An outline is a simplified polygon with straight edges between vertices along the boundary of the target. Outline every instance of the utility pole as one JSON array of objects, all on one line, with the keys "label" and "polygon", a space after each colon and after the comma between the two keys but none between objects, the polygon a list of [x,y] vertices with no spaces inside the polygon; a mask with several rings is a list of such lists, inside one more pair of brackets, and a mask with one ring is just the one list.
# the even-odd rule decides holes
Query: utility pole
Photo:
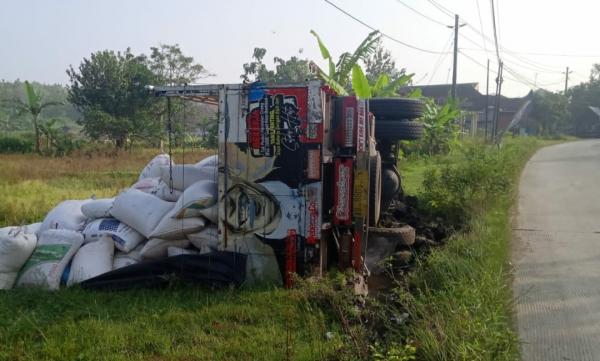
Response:
[{"label": "utility pole", "polygon": [[452,88],[452,98],[456,100],[457,84],[457,63],[458,47],[459,15],[455,14],[454,37],[454,50],[453,65]]},{"label": "utility pole", "polygon": [[465,26],[466,24],[459,25],[459,15],[455,13],[455,22],[454,26],[447,26],[454,29],[454,43],[453,64],[452,87],[451,92],[451,96],[454,100],[456,98],[457,88],[457,69],[458,47],[458,35],[459,27]]},{"label": "utility pole", "polygon": [[487,69],[486,90],[486,97],[485,118],[485,129],[484,140],[487,141],[488,132],[489,116],[489,83],[490,65],[490,61],[488,58],[487,63]]},{"label": "utility pole", "polygon": [[573,72],[571,71],[570,71],[568,66],[566,67],[565,78],[565,83],[564,94],[566,95],[568,88],[568,86],[569,74]]},{"label": "utility pole", "polygon": [[494,119],[494,125],[492,135],[494,140],[496,139],[498,130],[498,121],[499,119],[500,107],[501,89],[503,80],[502,76],[503,72],[503,62],[499,60],[498,76],[496,80],[497,84],[496,91],[495,108]]}]

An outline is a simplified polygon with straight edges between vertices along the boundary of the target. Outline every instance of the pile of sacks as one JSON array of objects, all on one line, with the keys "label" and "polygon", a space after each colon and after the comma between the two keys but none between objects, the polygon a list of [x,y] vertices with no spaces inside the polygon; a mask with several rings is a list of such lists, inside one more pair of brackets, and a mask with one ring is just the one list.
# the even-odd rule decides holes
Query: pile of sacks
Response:
[{"label": "pile of sacks", "polygon": [[118,268],[145,261],[186,254],[201,254],[210,252],[217,248],[218,232],[216,224],[218,215],[217,156],[211,156],[196,164],[174,165],[168,155],[162,154],[150,161],[140,174],[138,182],[114,198],[106,199],[68,200],[59,204],[47,214],[43,222],[26,226],[0,228],[0,289],[10,289],[14,287],[39,287],[53,290],[61,288],[61,284],[70,286]]}]

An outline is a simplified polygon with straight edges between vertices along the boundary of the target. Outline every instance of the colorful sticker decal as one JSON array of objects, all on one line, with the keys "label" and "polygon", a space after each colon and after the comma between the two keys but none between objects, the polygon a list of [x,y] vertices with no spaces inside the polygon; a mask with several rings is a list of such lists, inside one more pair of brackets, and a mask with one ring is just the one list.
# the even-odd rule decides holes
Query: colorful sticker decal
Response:
[{"label": "colorful sticker decal", "polygon": [[308,155],[307,178],[313,180],[320,180],[321,164],[320,149],[308,149]]},{"label": "colorful sticker decal", "polygon": [[290,96],[285,96],[281,94],[273,95],[266,94],[263,98],[252,104],[250,112],[247,118],[248,142],[254,156],[264,156],[268,157],[277,156],[281,154],[283,148],[293,151],[299,150],[300,146],[301,122],[299,116],[299,110],[296,97]]},{"label": "colorful sticker decal", "polygon": [[366,150],[367,139],[366,128],[365,109],[366,109],[364,101],[360,100],[357,105],[358,116],[357,119],[357,152],[365,152]]},{"label": "colorful sticker decal", "polygon": [[353,216],[359,218],[363,218],[367,216],[368,206],[368,197],[369,193],[368,190],[369,174],[367,170],[362,170],[356,169],[354,179],[353,204]]},{"label": "colorful sticker decal", "polygon": [[334,222],[337,224],[349,224],[351,220],[351,205],[352,201],[351,196],[352,186],[353,166],[351,158],[336,158],[334,164],[335,168],[334,187]]},{"label": "colorful sticker decal", "polygon": [[[219,241],[221,249],[243,253],[248,256],[247,281],[276,281],[281,284],[286,278],[286,241],[290,230],[295,230],[299,247],[318,242],[320,237],[322,205],[321,158],[320,141],[321,135],[320,124],[316,124],[311,136],[307,119],[307,87],[285,87],[269,88],[255,84],[247,91],[247,101],[243,99],[237,103],[242,104],[241,118],[232,117],[231,122],[240,121],[240,127],[228,127],[236,130],[225,137],[226,144],[220,144],[220,157],[224,162],[224,167],[219,170]],[[305,253],[299,248],[296,257],[304,257]],[[239,138],[239,134],[246,134],[248,140]],[[315,139],[308,138],[316,135]]]}]

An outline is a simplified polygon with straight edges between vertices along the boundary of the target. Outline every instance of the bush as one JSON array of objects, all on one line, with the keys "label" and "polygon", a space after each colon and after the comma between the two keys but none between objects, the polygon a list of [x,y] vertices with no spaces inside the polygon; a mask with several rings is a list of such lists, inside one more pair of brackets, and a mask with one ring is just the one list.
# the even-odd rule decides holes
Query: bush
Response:
[{"label": "bush", "polygon": [[28,153],[33,151],[34,145],[33,141],[20,137],[5,136],[0,138],[0,153]]},{"label": "bush", "polygon": [[510,191],[512,182],[517,169],[522,166],[523,159],[537,146],[537,139],[521,139],[517,141],[509,138],[505,142],[501,149],[494,145],[486,145],[478,143],[466,143],[458,152],[457,157],[448,157],[442,166],[427,170],[424,177],[422,198],[428,211],[437,216],[443,216],[452,224],[458,226],[464,225],[467,220],[483,211],[493,200]]}]

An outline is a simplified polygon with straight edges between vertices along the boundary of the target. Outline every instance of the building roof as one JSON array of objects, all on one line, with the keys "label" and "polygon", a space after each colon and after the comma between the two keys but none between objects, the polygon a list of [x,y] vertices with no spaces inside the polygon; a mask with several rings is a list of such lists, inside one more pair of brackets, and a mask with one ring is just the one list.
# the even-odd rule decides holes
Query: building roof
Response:
[{"label": "building roof", "polygon": [[[421,89],[424,96],[436,99],[441,98],[447,98],[451,92],[452,88],[452,84],[434,84],[436,85],[414,86],[408,86],[401,89],[402,93],[406,92],[407,93],[415,89]],[[457,98],[466,98],[478,95],[480,95],[478,88],[478,83],[458,83],[457,86]]]},{"label": "building roof", "polygon": [[[490,106],[494,106],[496,99],[496,95],[490,95],[488,100],[485,94],[480,93],[478,83],[459,83],[457,86],[457,97],[461,104],[461,109],[472,111],[484,111],[486,107],[486,103]],[[444,103],[451,93],[452,84],[437,84],[435,85],[410,86],[400,89],[400,94],[407,94],[411,91],[417,89],[421,89],[423,96],[432,98],[439,104]],[[504,112],[517,112],[525,100],[529,98],[531,93],[526,96],[519,98],[511,98],[500,95],[500,109]]]}]

